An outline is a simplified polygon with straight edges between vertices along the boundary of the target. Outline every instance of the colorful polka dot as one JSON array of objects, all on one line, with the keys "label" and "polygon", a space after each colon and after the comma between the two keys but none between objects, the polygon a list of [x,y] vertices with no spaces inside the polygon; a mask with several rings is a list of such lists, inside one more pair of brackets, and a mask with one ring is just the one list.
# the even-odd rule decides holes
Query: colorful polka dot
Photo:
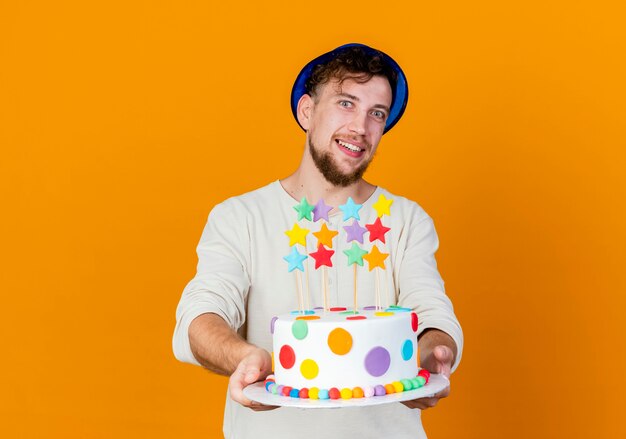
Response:
[{"label": "colorful polka dot", "polygon": [[280,350],[279,355],[279,361],[282,367],[286,369],[290,369],[295,363],[296,358],[294,350],[288,345],[283,345]]},{"label": "colorful polka dot", "polygon": [[394,312],[384,311],[380,311],[375,313],[375,316],[383,317],[392,316],[394,315]]},{"label": "colorful polka dot", "polygon": [[407,339],[403,344],[402,349],[402,356],[403,360],[407,361],[411,359],[413,356],[414,350],[413,343],[412,341]]},{"label": "colorful polka dot", "polygon": [[319,372],[319,368],[317,364],[314,360],[309,359],[305,359],[300,366],[300,370],[303,377],[307,379],[311,379],[316,378]]},{"label": "colorful polka dot", "polygon": [[377,385],[374,389],[374,395],[377,396],[382,396],[386,395],[387,392],[386,391],[385,386],[381,385]]},{"label": "colorful polka dot", "polygon": [[389,312],[409,312],[413,310],[409,308],[397,307],[399,306],[396,306],[388,308],[384,311]]},{"label": "colorful polka dot", "polygon": [[302,316],[296,317],[296,320],[306,320],[304,321],[317,320],[321,318],[318,316],[312,315],[308,315],[306,316]]},{"label": "colorful polka dot", "polygon": [[351,350],[353,342],[352,337],[349,332],[342,328],[336,328],[329,333],[328,340],[328,345],[332,352],[338,355],[343,355],[347,354]]},{"label": "colorful polka dot", "polygon": [[411,312],[411,325],[414,332],[417,332],[418,328],[418,318],[417,314],[413,312],[412,314]]},{"label": "colorful polka dot", "polygon": [[430,372],[426,369],[420,369],[419,373],[418,371],[418,376],[423,376],[428,382],[428,380],[430,377]]},{"label": "colorful polka dot", "polygon": [[315,314],[315,311],[313,310],[306,310],[302,311],[298,310],[295,310],[290,312],[290,314],[295,315],[311,315]]},{"label": "colorful polka dot", "polygon": [[307,336],[308,332],[308,326],[305,320],[297,320],[293,322],[292,327],[292,333],[295,338],[299,340],[303,339]]},{"label": "colorful polka dot", "polygon": [[275,324],[276,320],[277,322],[278,317],[273,317],[271,320],[270,328],[271,332],[271,334],[274,334]]},{"label": "colorful polka dot", "polygon": [[309,389],[308,394],[309,399],[318,399],[319,395],[320,389],[316,387],[313,387]]},{"label": "colorful polka dot", "polygon": [[389,352],[385,348],[378,346],[370,350],[366,356],[364,363],[366,371],[371,375],[375,377],[381,376],[385,374],[389,368],[391,359]]}]

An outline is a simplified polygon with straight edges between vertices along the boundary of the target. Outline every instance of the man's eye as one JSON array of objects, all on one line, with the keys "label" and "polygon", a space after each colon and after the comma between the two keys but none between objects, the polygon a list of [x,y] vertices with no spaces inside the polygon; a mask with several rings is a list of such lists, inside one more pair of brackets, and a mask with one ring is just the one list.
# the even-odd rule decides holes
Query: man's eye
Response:
[{"label": "man's eye", "polygon": [[378,118],[383,119],[386,117],[385,113],[381,111],[375,111],[372,113],[374,117]]},{"label": "man's eye", "polygon": [[348,101],[340,101],[339,104],[340,106],[345,107],[351,107],[352,103]]}]

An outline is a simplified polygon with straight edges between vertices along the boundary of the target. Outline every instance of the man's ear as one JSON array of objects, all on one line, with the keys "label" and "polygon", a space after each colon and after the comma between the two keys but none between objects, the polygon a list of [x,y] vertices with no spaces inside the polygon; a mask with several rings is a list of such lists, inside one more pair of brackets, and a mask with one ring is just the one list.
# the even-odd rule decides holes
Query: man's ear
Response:
[{"label": "man's ear", "polygon": [[310,121],[314,105],[314,102],[311,96],[307,94],[301,96],[298,102],[297,109],[297,116],[299,124],[306,130],[308,131],[310,125]]}]

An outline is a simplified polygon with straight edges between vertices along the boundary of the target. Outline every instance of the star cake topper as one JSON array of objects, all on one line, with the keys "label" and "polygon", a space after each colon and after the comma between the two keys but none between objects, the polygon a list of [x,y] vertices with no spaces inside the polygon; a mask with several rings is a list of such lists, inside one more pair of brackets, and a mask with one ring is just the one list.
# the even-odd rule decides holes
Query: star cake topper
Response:
[{"label": "star cake topper", "polygon": [[312,221],[311,213],[314,209],[314,206],[308,203],[305,196],[303,197],[298,205],[294,206],[294,208],[298,214],[298,221],[305,219]]},{"label": "star cake topper", "polygon": [[363,266],[363,256],[368,253],[359,247],[356,243],[353,243],[351,248],[343,251],[348,257],[348,265],[359,264],[357,265]]},{"label": "star cake topper", "polygon": [[360,220],[360,217],[358,211],[362,208],[363,204],[356,204],[350,196],[345,204],[338,207],[343,212],[344,216],[343,217],[343,221],[346,221],[351,218],[355,218],[356,220]]},{"label": "star cake topper", "polygon": [[375,240],[379,240],[383,243],[385,243],[385,235],[391,228],[383,226],[380,218],[378,216],[373,224],[366,224],[365,228],[366,227],[369,232],[369,241],[374,242]]},{"label": "star cake topper", "polygon": [[327,247],[332,248],[332,240],[338,233],[337,231],[328,229],[327,225],[324,223],[318,232],[314,232],[313,234],[318,240],[318,245],[323,245]]},{"label": "star cake topper", "polygon": [[323,199],[320,199],[313,209],[313,217],[314,223],[322,219],[329,221],[329,217],[328,216],[331,209],[332,211],[332,206],[326,205]]},{"label": "star cake topper", "polygon": [[297,269],[303,272],[304,268],[302,262],[309,256],[299,253],[296,247],[293,247],[290,254],[288,256],[284,256],[283,259],[288,262],[288,272],[292,272],[293,270]]},{"label": "star cake topper", "polygon": [[302,228],[296,223],[293,228],[285,233],[289,238],[289,245],[292,246],[295,244],[299,244],[306,247],[306,236],[310,230]]},{"label": "star cake topper", "polygon": [[390,207],[394,200],[392,199],[388,199],[381,193],[376,203],[375,202],[372,206],[376,211],[379,218],[385,215],[391,216]]},{"label": "star cake topper", "polygon": [[335,251],[327,249],[320,243],[316,252],[310,253],[310,256],[314,258],[316,262],[315,263],[315,269],[317,269],[321,266],[325,266],[332,267],[332,263],[331,258]]},{"label": "star cake topper", "polygon": [[363,244],[363,235],[368,231],[360,225],[356,219],[352,222],[352,225],[343,227],[347,233],[346,242],[357,241]]},{"label": "star cake topper", "polygon": [[369,254],[362,256],[368,263],[369,267],[369,271],[371,271],[377,267],[384,269],[386,268],[384,263],[385,259],[390,255],[386,253],[381,253],[378,249],[376,245],[374,245],[371,250]]}]

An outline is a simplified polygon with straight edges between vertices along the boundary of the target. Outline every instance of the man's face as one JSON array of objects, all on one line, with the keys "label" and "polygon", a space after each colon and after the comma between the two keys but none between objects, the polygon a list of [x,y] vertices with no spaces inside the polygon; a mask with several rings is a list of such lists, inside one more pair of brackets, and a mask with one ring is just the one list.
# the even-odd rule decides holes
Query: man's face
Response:
[{"label": "man's face", "polygon": [[316,166],[328,181],[335,186],[347,186],[359,180],[362,176],[373,157],[383,133],[391,104],[392,92],[388,81],[385,77],[375,76],[363,84],[347,78],[340,85],[337,79],[319,87],[313,101],[307,129],[309,150]]}]

